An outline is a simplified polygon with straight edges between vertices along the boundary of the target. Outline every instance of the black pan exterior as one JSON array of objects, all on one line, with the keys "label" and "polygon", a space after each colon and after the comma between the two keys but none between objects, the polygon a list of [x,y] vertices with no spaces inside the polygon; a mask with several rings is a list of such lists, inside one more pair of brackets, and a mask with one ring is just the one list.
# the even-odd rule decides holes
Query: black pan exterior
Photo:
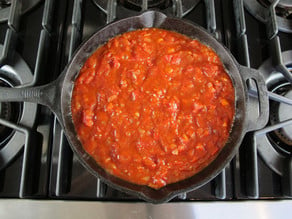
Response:
[{"label": "black pan exterior", "polygon": [[[243,137],[245,135],[247,119],[246,120],[247,91],[239,71],[239,66],[230,53],[215,39],[202,28],[184,20],[175,18],[170,18],[159,12],[152,11],[148,11],[139,16],[131,17],[118,21],[108,25],[96,33],[79,48],[64,73],[64,78],[61,87],[61,102],[62,118],[66,135],[74,152],[79,158],[82,164],[94,175],[98,177],[111,186],[125,192],[130,193],[152,203],[160,203],[165,202],[182,192],[186,192],[197,188],[203,185],[212,179],[221,172],[224,167],[228,164],[237,152]],[[93,158],[86,153],[81,144],[77,136],[74,126],[71,113],[71,97],[75,80],[82,66],[89,56],[101,45],[105,43],[111,38],[128,31],[144,28],[146,27],[157,27],[178,32],[198,40],[214,49],[221,59],[227,72],[232,80],[235,91],[235,115],[233,125],[228,142],[226,144],[214,161],[201,171],[193,176],[189,178],[176,183],[170,184],[158,190],[143,186],[133,184],[120,179],[109,174],[97,164]]]}]

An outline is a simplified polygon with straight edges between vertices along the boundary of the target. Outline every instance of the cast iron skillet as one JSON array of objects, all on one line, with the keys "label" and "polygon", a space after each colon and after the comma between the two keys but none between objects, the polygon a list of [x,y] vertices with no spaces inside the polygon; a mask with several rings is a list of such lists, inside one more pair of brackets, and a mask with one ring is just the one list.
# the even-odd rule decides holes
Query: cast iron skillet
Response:
[{"label": "cast iron skillet", "polygon": [[[11,88],[0,88],[0,101],[20,101],[35,102],[49,107],[56,115],[64,130],[73,151],[77,156],[83,165],[94,175],[100,178],[106,183],[113,187],[136,196],[153,203],[158,203],[165,202],[169,200],[180,193],[195,189],[203,185],[218,175],[221,171],[231,160],[237,152],[243,137],[249,131],[261,128],[267,123],[268,117],[268,99],[266,87],[263,78],[258,71],[241,66],[237,63],[228,50],[202,28],[194,24],[184,20],[175,18],[171,18],[159,12],[153,11],[148,11],[138,16],[131,17],[109,24],[97,32],[88,40],[81,45],[66,68],[56,81],[49,84],[37,87]],[[107,42],[110,38],[128,31],[139,29],[146,27],[157,27],[175,31],[196,39],[213,48],[220,57],[233,83],[235,90],[235,113],[233,125],[228,141],[214,161],[201,171],[190,178],[166,186],[158,190],[153,189],[146,186],[136,185],[122,180],[105,172],[84,150],[78,138],[73,124],[71,112],[71,97],[75,79],[84,63],[91,54],[101,45]],[[257,90],[258,97],[256,107],[252,102],[253,97],[248,96],[249,85]],[[256,111],[260,113],[253,113]]]}]

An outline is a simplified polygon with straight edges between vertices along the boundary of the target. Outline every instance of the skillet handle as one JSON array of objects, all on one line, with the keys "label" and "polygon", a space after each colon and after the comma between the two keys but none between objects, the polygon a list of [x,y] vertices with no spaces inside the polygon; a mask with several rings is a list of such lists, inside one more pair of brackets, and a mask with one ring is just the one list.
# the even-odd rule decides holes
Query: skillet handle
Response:
[{"label": "skillet handle", "polygon": [[30,87],[10,88],[4,87],[0,87],[0,102],[31,102],[36,103],[47,106],[48,107],[55,113],[59,121],[61,121],[60,119],[62,118],[61,114],[60,99],[61,94],[60,91],[59,81],[58,79],[48,84],[42,86]]},{"label": "skillet handle", "polygon": [[263,128],[267,124],[269,116],[269,101],[268,97],[267,88],[265,84],[265,80],[259,71],[254,69],[239,65],[239,70],[244,80],[244,84],[248,93],[247,99],[247,126],[246,131],[252,131],[257,130]]}]

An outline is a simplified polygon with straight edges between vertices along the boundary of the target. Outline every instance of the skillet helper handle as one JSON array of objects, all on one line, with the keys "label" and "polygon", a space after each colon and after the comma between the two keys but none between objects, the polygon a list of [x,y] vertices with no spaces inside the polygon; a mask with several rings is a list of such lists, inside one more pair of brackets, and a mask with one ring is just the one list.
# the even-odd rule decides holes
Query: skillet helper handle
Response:
[{"label": "skillet helper handle", "polygon": [[30,102],[37,103],[49,107],[57,116],[59,120],[61,115],[60,103],[59,99],[61,94],[60,93],[58,87],[59,84],[58,81],[53,81],[53,82],[42,86],[30,87],[10,88],[4,87],[0,87],[0,102]]},{"label": "skillet helper handle", "polygon": [[263,128],[267,124],[269,116],[269,101],[268,96],[267,89],[264,78],[259,71],[254,69],[245,67],[243,66],[239,66],[239,70],[244,80],[244,84],[248,93],[247,108],[247,132],[257,130]]}]

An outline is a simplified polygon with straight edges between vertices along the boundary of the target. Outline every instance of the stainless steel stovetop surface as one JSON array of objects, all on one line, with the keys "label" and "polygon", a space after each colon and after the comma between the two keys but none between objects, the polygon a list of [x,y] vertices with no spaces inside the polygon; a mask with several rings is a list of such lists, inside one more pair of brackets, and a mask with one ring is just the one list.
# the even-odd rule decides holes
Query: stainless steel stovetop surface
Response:
[{"label": "stainless steel stovetop surface", "polygon": [[[212,215],[220,210],[228,210],[230,215],[234,215],[233,210],[239,210],[241,215],[246,215],[251,208],[255,216],[261,217],[278,214],[275,209],[285,210],[291,203],[292,192],[291,125],[291,106],[285,98],[281,103],[271,100],[272,112],[269,123],[266,128],[258,132],[248,133],[244,139],[239,152],[231,163],[215,179],[198,189],[191,192],[182,194],[172,200],[170,204],[153,206],[108,186],[88,173],[71,151],[61,128],[53,114],[45,107],[27,103],[1,103],[0,134],[0,214],[18,215],[17,208],[36,209],[30,216],[36,216],[51,211],[50,215],[64,216],[64,210],[69,215],[80,215],[82,211],[76,211],[77,205],[82,206],[83,212],[103,212],[104,216],[113,216],[124,209],[129,209],[129,214],[125,212],[125,218],[135,218],[135,208],[144,217],[161,216],[159,212],[172,212],[169,217],[181,211],[186,212],[190,215],[199,218],[203,215]],[[103,26],[114,20],[137,14],[152,5],[164,13],[190,20],[205,28],[231,51],[240,64],[257,69],[263,72],[269,90],[291,100],[291,81],[292,53],[291,28],[287,30],[291,22],[290,7],[285,13],[277,5],[280,1],[270,1],[258,0],[261,8],[265,8],[265,12],[260,14],[266,22],[261,19],[257,20],[257,15],[250,9],[250,0],[165,0],[158,1],[94,0],[42,0],[30,2],[34,5],[28,9],[29,2],[23,6],[17,1],[12,1],[10,16],[0,24],[0,62],[0,86],[31,86],[45,84],[55,79],[63,70],[79,44]],[[269,6],[262,6],[268,2],[274,2]],[[287,125],[282,127],[283,122]]]},{"label": "stainless steel stovetop surface", "polygon": [[291,218],[290,210],[292,204],[292,200],[270,201],[259,201],[255,202],[251,201],[227,202],[206,202],[184,203],[171,203],[156,205],[141,203],[126,203],[108,202],[104,203],[100,202],[60,201],[13,200],[12,200],[8,200],[4,201],[0,201],[0,218],[13,219],[19,218],[28,219],[36,219],[40,218],[45,219],[57,218],[68,219],[77,219],[81,218],[86,219],[96,218],[107,219],[117,218],[122,219],[175,219],[179,218],[184,219],[204,219],[208,218],[225,219],[244,219],[248,218],[267,219],[272,219],[277,218],[286,219]]}]

